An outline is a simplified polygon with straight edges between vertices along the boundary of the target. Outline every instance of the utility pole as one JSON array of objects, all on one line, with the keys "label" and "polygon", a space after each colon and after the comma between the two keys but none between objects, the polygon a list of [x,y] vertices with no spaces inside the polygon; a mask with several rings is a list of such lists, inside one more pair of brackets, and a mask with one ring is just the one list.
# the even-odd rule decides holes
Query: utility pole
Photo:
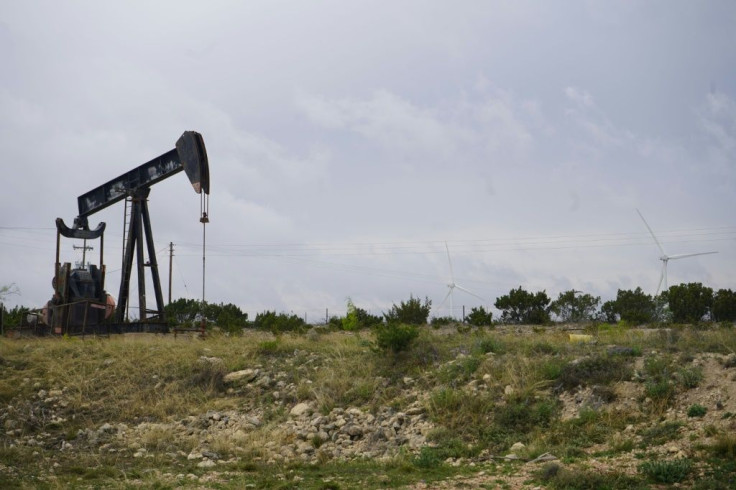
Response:
[{"label": "utility pole", "polygon": [[170,242],[169,247],[169,280],[168,304],[171,304],[172,300],[172,274],[173,266],[172,268],[173,254],[173,242]]}]

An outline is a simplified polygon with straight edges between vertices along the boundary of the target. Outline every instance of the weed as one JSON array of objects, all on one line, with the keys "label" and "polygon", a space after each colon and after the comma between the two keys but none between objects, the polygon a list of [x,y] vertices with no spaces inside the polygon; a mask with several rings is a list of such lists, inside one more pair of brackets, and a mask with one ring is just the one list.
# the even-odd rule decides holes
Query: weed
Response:
[{"label": "weed", "polygon": [[647,397],[651,399],[656,405],[660,406],[669,404],[674,399],[676,392],[674,384],[667,380],[656,380],[654,381],[649,381],[645,383],[644,391]]},{"label": "weed", "polygon": [[682,385],[686,389],[690,389],[694,388],[698,386],[702,380],[704,376],[701,367],[683,367],[676,372],[676,377],[680,385]]},{"label": "weed", "polygon": [[505,351],[505,345],[497,339],[492,337],[481,339],[475,346],[474,349],[477,353],[484,354],[491,353],[500,354]]},{"label": "weed", "polygon": [[645,430],[642,433],[642,449],[654,445],[660,445],[680,437],[680,429],[682,426],[682,422],[665,422]]},{"label": "weed", "polygon": [[493,411],[493,426],[486,436],[490,442],[497,444],[506,444],[508,440],[524,438],[527,434],[537,429],[549,427],[552,421],[558,413],[559,409],[558,400],[550,398],[537,398],[529,394],[519,393],[508,398],[506,404],[495,407]]},{"label": "weed", "polygon": [[[595,471],[558,469],[547,481],[550,488],[564,490],[596,490],[600,489],[619,490],[628,490],[632,489],[645,488],[637,479],[623,474],[613,473],[604,473]],[[540,478],[545,474],[540,472],[539,476]]]},{"label": "weed", "polygon": [[692,462],[688,459],[681,459],[665,461],[653,461],[642,463],[638,468],[639,472],[643,474],[650,480],[657,483],[677,483],[682,481],[692,472]]},{"label": "weed", "polygon": [[709,447],[710,451],[714,456],[725,459],[736,460],[736,435],[731,433],[723,434],[717,437],[716,441]]},{"label": "weed", "polygon": [[271,340],[266,340],[262,341],[257,344],[257,352],[262,355],[274,354],[278,352],[280,343],[278,338]]},{"label": "weed", "polygon": [[546,359],[542,361],[539,365],[539,372],[542,379],[547,380],[555,380],[559,378],[562,374],[564,365],[564,361],[558,359],[552,358],[554,359]]},{"label": "weed", "polygon": [[464,357],[444,366],[442,370],[439,374],[439,379],[445,383],[449,383],[454,386],[458,384],[467,382],[477,370],[482,361],[479,357],[471,356],[473,357]]},{"label": "weed", "polygon": [[548,342],[544,341],[538,341],[531,345],[530,350],[531,354],[554,354],[558,353],[558,348],[554,346]]}]

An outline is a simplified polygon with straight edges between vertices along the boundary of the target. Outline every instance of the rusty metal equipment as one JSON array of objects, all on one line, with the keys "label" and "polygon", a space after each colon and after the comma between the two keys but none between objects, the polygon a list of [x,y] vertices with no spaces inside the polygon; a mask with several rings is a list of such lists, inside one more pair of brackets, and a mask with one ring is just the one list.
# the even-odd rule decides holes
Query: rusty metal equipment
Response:
[{"label": "rusty metal equipment", "polygon": [[[57,235],[55,272],[53,281],[54,295],[44,310],[43,319],[53,334],[75,334],[129,331],[155,331],[166,330],[163,299],[147,200],[153,185],[184,170],[197,194],[201,196],[203,209],[207,208],[209,189],[209,170],[207,154],[202,136],[195,131],[185,131],[176,143],[175,148],[78,197],[78,214],[70,228],[60,217],[56,219]],[[131,201],[130,220],[125,234],[122,270],[117,307],[113,299],[105,290],[105,267],[103,259],[105,222],[100,223],[95,229],[89,229],[88,216],[123,200]],[[82,263],[73,268],[70,263],[60,264],[60,248],[61,236],[84,241]],[[140,315],[139,322],[125,322],[125,314],[129,299],[130,275],[136,258]],[[149,268],[154,289],[156,309],[148,309],[146,303],[145,268]],[[86,241],[99,239],[99,265],[85,263],[86,251],[92,248]],[[144,240],[149,260],[145,261]]]}]

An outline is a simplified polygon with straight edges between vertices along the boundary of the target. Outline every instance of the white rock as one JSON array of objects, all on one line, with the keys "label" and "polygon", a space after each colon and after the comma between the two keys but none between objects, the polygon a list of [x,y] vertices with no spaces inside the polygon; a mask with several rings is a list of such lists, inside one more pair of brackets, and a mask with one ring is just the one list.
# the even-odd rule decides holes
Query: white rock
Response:
[{"label": "white rock", "polygon": [[510,450],[512,453],[517,453],[522,450],[526,447],[523,443],[519,442],[515,442],[511,447]]},{"label": "white rock", "polygon": [[293,407],[290,412],[290,415],[294,417],[299,417],[304,415],[308,415],[312,410],[309,404],[305,402],[301,402]]},{"label": "white rock", "polygon": [[237,371],[226,374],[223,378],[223,381],[226,383],[234,382],[239,380],[252,381],[256,377],[257,373],[254,369],[246,369],[244,370]]}]

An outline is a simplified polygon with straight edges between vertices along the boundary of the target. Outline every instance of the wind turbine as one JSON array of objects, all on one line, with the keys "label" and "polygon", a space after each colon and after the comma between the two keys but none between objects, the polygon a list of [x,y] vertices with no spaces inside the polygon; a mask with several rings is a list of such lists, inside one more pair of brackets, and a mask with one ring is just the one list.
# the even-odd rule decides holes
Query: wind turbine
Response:
[{"label": "wind turbine", "polygon": [[442,308],[449,298],[450,302],[450,316],[454,317],[454,306],[453,302],[454,290],[456,288],[485,302],[486,300],[480,296],[471,291],[456,283],[454,279],[454,274],[449,249],[447,242],[445,242],[448,260],[450,271],[450,281],[447,285],[448,291],[446,295],[440,304],[438,308]]},{"label": "wind turbine", "polygon": [[701,255],[714,254],[719,252],[715,251],[703,252],[685,254],[669,255],[665,252],[659,241],[649,225],[639,210],[635,209],[639,215],[653,238],[661,253],[660,259],[663,263],[660,278],[655,296],[659,294],[663,281],[664,283],[664,289],[667,290],[667,265],[669,260],[681,259],[683,258]]}]

